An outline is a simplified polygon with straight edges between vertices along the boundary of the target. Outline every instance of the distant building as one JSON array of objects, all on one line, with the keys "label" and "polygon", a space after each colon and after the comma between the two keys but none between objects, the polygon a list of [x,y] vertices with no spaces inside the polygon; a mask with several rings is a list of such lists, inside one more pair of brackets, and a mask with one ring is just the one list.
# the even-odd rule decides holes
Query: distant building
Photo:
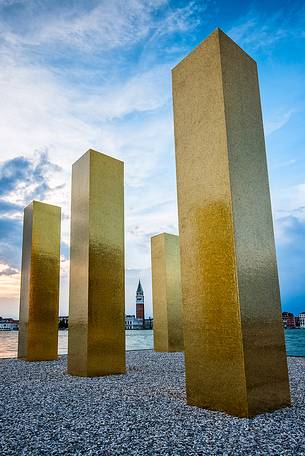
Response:
[{"label": "distant building", "polygon": [[64,330],[62,329],[68,329],[68,321],[69,317],[67,316],[59,316],[58,319],[58,329]]},{"label": "distant building", "polygon": [[144,292],[140,280],[139,281],[136,293],[136,315],[125,315],[125,329],[128,330],[153,329],[153,319],[149,318],[145,319],[144,298]]},{"label": "distant building", "polygon": [[139,281],[136,293],[136,318],[144,323],[145,316],[144,303],[144,293],[140,280]]},{"label": "distant building", "polygon": [[300,313],[299,316],[294,316],[294,314],[290,312],[282,312],[282,320],[284,328],[288,329],[299,328],[305,328],[305,312]]},{"label": "distant building", "polygon": [[144,325],[142,319],[137,319],[135,315],[126,315],[125,318],[125,329],[128,330],[134,330],[149,329],[153,329],[153,318],[148,318],[144,320]]},{"label": "distant building", "polygon": [[153,318],[150,318],[150,317],[144,320],[144,329],[153,329]]},{"label": "distant building", "polygon": [[18,330],[19,328],[19,321],[11,318],[4,318],[0,317],[0,331],[7,331]]},{"label": "distant building", "polygon": [[305,312],[303,312],[299,314],[299,318],[300,326],[301,328],[305,328]]},{"label": "distant building", "polygon": [[136,315],[126,315],[125,318],[125,329],[130,330],[139,329],[143,329],[143,323],[142,319],[138,319],[134,316]]},{"label": "distant building", "polygon": [[288,312],[282,312],[282,319],[284,328],[295,328],[296,324],[295,323],[295,318],[293,314],[294,313]]}]

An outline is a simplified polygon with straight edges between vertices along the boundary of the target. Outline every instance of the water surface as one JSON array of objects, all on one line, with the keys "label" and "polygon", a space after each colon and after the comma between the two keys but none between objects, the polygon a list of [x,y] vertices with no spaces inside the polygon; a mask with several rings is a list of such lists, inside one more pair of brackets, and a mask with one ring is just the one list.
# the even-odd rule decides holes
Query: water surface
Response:
[{"label": "water surface", "polygon": [[[153,349],[153,330],[128,330],[125,332],[126,338],[126,350]],[[287,355],[292,356],[305,356],[305,329],[298,329],[296,330],[286,330],[285,333]],[[0,358],[9,358],[16,357],[17,353],[18,333],[17,331],[0,331]],[[58,340],[59,338],[59,354],[67,354],[68,338],[68,331],[59,331]]]},{"label": "water surface", "polygon": [[[125,330],[126,342],[126,350],[149,349],[153,348],[153,330]],[[18,331],[0,331],[0,358],[8,358],[17,357]],[[60,355],[67,354],[68,342],[68,330],[60,330],[58,334],[58,351]]]}]

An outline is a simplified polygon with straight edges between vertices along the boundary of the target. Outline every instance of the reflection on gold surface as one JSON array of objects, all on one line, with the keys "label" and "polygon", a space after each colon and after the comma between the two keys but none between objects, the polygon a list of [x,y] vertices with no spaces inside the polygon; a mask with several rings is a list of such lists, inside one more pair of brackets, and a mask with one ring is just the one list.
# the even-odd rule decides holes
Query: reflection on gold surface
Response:
[{"label": "reflection on gold surface", "polygon": [[181,263],[187,394],[188,403],[202,407],[220,410],[239,416],[250,416],[289,405],[290,398],[283,330],[282,326],[279,289],[264,139],[256,62],[218,29],[173,69],[173,91]]},{"label": "reflection on gold surface", "polygon": [[18,350],[18,357],[30,361],[50,360],[57,359],[59,290],[60,256],[60,235],[61,211],[59,207],[39,202],[34,200],[24,211],[23,240],[21,281]]},{"label": "reflection on gold surface", "polygon": [[180,262],[179,243],[179,236],[163,233],[151,238],[152,277],[153,303],[154,329],[154,347],[155,351],[166,352],[183,351],[182,305],[181,296]]},{"label": "reflection on gold surface", "polygon": [[95,376],[125,373],[124,289],[124,163],[90,149],[73,165],[72,174],[71,244],[70,271],[69,339],[68,344],[68,372],[73,375],[86,376]]}]

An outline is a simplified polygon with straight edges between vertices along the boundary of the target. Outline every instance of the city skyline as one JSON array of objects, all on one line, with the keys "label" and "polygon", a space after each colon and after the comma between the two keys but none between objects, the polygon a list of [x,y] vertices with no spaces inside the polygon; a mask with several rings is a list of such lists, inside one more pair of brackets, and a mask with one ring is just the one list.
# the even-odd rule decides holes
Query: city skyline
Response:
[{"label": "city skyline", "polygon": [[161,232],[177,233],[176,188],[172,121],[171,70],[185,55],[218,25],[256,59],[258,64],[265,132],[282,301],[282,309],[297,314],[305,309],[305,236],[304,97],[305,56],[304,43],[305,8],[303,2],[257,2],[249,6],[239,2],[229,5],[225,2],[196,1],[138,0],[93,1],[88,4],[77,1],[42,3],[37,1],[5,0],[0,3],[2,37],[0,47],[2,102],[0,108],[1,117],[0,180],[0,316],[18,316],[23,207],[35,199],[62,206],[61,293],[59,314],[67,314],[68,294],[71,164],[91,147],[124,161],[126,176],[126,314],[132,313],[135,291],[139,277],[145,289],[145,309],[152,316],[151,302],[150,237]]}]

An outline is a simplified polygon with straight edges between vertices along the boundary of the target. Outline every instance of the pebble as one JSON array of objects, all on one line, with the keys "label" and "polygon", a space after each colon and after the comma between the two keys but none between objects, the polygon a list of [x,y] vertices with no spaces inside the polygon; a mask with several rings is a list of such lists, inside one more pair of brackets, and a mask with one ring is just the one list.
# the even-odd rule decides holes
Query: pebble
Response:
[{"label": "pebble", "polygon": [[188,406],[186,402],[183,353],[158,353],[148,350],[127,352],[127,375],[89,378],[72,377],[66,373],[66,356],[62,356],[58,361],[29,363],[15,359],[0,360],[0,454],[5,456],[66,455],[142,456],[147,455],[178,456],[191,455],[252,456],[305,455],[305,358],[288,358],[293,406],[249,419],[241,419],[221,413]]}]

